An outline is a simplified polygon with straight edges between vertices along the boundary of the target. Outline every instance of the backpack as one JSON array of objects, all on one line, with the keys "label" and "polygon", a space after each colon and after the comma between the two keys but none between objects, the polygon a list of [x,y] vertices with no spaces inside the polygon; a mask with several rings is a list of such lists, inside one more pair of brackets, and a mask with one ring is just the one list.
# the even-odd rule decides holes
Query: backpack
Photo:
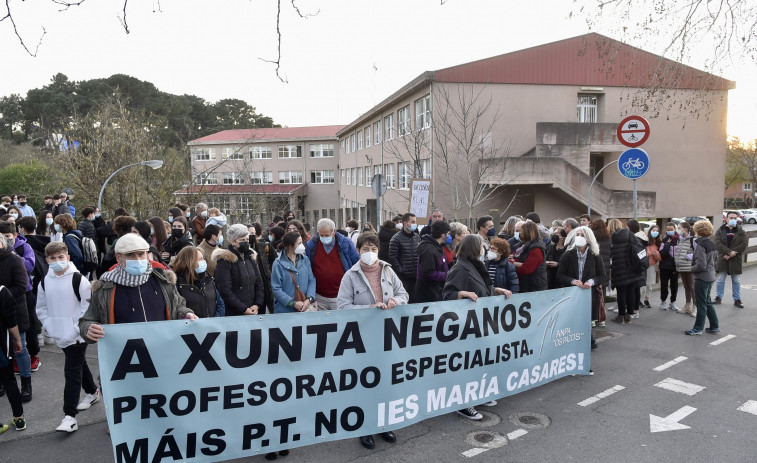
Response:
[{"label": "backpack", "polygon": [[86,272],[94,271],[98,267],[99,263],[98,253],[96,243],[91,238],[85,237],[80,238],[76,235],[72,234],[79,242],[79,243],[83,258],[83,270]]},{"label": "backpack", "polygon": [[[47,275],[49,266],[48,266],[45,255],[35,250],[33,250],[35,261],[34,269],[28,274],[32,277],[33,287],[32,291],[36,293],[38,285],[44,278]],[[21,246],[15,249],[18,256],[23,258],[25,254],[25,246]]]},{"label": "backpack", "polygon": [[649,262],[645,246],[641,242],[639,238],[631,234],[631,238],[629,248],[629,266],[631,270],[631,273],[638,274],[646,270],[649,266]]},{"label": "backpack", "polygon": [[[78,272],[74,272],[72,280],[72,284],[74,293],[78,301],[81,302],[81,296],[79,291],[80,285],[82,278],[82,274]],[[40,282],[43,290],[46,288],[44,283],[45,279],[43,278]]]}]

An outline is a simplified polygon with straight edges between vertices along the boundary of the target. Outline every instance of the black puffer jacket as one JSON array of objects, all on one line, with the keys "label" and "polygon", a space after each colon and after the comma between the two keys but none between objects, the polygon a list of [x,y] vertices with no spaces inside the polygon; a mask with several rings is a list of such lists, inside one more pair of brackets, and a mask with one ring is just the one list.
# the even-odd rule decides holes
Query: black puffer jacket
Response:
[{"label": "black puffer jacket", "polygon": [[676,233],[673,237],[666,235],[662,240],[659,250],[661,256],[661,260],[659,266],[659,270],[671,271],[675,272],[676,268],[674,255],[671,255],[671,250],[677,246],[679,241],[679,237]]},{"label": "black puffer jacket", "polygon": [[612,242],[611,237],[607,237],[603,238],[597,238],[596,240],[599,247],[599,252],[603,262],[605,273],[606,284],[609,279],[610,275],[611,263],[611,254]]},{"label": "black puffer jacket", "polygon": [[226,316],[242,315],[248,307],[255,305],[259,308],[259,313],[263,313],[265,295],[261,275],[256,262],[257,252],[250,250],[242,257],[236,249],[218,249],[212,253],[212,258],[216,263],[215,275],[217,288],[225,304]]},{"label": "black puffer jacket", "polygon": [[183,276],[177,273],[177,280],[176,285],[179,293],[186,301],[186,306],[194,312],[198,317],[205,318],[215,317],[217,302],[217,296],[215,283],[212,277],[206,273],[200,278],[195,280],[194,284],[190,284]]},{"label": "black puffer jacket", "polygon": [[408,233],[403,229],[394,235],[390,240],[388,261],[397,275],[402,278],[415,280],[417,269],[417,248],[420,243],[420,238],[417,232]]},{"label": "black puffer jacket", "polygon": [[[546,247],[546,251],[545,260],[559,263],[561,258],[567,247],[558,248],[556,243],[550,242]],[[554,289],[560,287],[557,281],[557,273],[558,267],[546,267],[548,287],[548,289]]]},{"label": "black puffer jacket", "polygon": [[379,231],[378,235],[380,243],[378,255],[378,258],[386,262],[389,262],[389,246],[391,238],[397,233],[397,229],[392,229],[382,226]]},{"label": "black puffer jacket", "polygon": [[82,234],[83,236],[91,239],[97,243],[97,232],[95,226],[91,220],[84,219],[78,224],[78,229]]},{"label": "black puffer jacket", "polygon": [[629,253],[632,240],[639,240],[627,229],[622,229],[612,233],[611,262],[611,283],[613,288],[621,286],[626,286],[637,282],[645,278],[644,272],[632,273],[630,267]]},{"label": "black puffer jacket", "polygon": [[27,280],[28,276],[22,258],[15,254],[9,247],[5,246],[0,251],[0,285],[5,286],[11,293],[14,299],[14,306],[16,321],[21,332],[26,332],[29,328],[29,317],[26,305],[26,294],[28,281]]},{"label": "black puffer jacket", "polygon": [[173,237],[169,237],[162,245],[163,252],[169,253],[171,257],[175,256],[185,247],[193,245],[192,237],[190,233],[184,233],[178,240]]}]

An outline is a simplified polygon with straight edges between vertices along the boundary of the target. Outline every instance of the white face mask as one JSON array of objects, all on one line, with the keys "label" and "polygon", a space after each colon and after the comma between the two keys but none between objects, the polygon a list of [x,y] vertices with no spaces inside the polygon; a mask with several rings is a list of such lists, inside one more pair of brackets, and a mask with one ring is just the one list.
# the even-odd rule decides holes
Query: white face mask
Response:
[{"label": "white face mask", "polygon": [[395,227],[397,230],[401,230],[403,227],[401,223],[397,223],[395,226]]},{"label": "white face mask", "polygon": [[574,242],[575,246],[580,248],[586,246],[587,242],[585,237],[581,236],[577,236],[574,238]]},{"label": "white face mask", "polygon": [[489,251],[487,253],[487,259],[491,261],[496,260],[498,256],[497,252]]},{"label": "white face mask", "polygon": [[378,254],[374,252],[365,252],[360,255],[360,257],[361,261],[367,265],[373,265],[378,259]]},{"label": "white face mask", "polygon": [[200,214],[201,217],[206,218],[208,217],[208,212],[206,211],[202,211]]},{"label": "white face mask", "polygon": [[345,227],[345,231],[348,233],[350,233],[354,230],[350,227]]},{"label": "white face mask", "polygon": [[294,250],[295,254],[302,255],[306,254],[305,253],[306,248],[305,247],[301,242]]}]

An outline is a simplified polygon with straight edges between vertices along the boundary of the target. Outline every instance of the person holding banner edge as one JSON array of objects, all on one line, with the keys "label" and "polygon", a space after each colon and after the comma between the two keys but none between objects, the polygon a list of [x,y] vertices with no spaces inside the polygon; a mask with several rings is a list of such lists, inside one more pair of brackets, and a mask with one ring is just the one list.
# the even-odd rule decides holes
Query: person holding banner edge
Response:
[{"label": "person holding banner edge", "polygon": [[[409,297],[401,281],[387,262],[378,259],[379,243],[379,237],[374,233],[362,233],[357,239],[357,248],[361,259],[345,273],[341,282],[337,299],[337,309],[355,309],[375,307],[385,310],[390,310],[399,305],[407,304]],[[368,449],[375,449],[375,442],[372,435],[360,436],[361,445]],[[396,435],[390,431],[381,433],[382,438],[389,443],[396,443]]]}]

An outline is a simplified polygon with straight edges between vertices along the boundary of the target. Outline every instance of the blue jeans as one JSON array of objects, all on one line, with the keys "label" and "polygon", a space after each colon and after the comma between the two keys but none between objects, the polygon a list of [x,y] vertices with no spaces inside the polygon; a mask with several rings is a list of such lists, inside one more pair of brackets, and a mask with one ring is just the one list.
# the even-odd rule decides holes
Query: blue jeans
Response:
[{"label": "blue jeans", "polygon": [[22,349],[19,353],[15,353],[14,356],[15,359],[20,372],[20,376],[25,377],[31,377],[31,362],[29,353],[26,346],[26,339],[25,332],[20,332],[21,341],[22,345]]},{"label": "blue jeans", "polygon": [[713,329],[719,328],[719,322],[710,295],[712,284],[714,283],[696,279],[694,283],[694,291],[697,314],[694,329],[702,331],[704,328],[705,318],[709,319],[709,327]]},{"label": "blue jeans", "polygon": [[[724,293],[725,284],[728,273],[726,272],[719,272],[717,277],[716,296],[722,300]],[[731,274],[732,287],[732,291],[734,300],[741,300],[740,293],[740,274]]]}]

